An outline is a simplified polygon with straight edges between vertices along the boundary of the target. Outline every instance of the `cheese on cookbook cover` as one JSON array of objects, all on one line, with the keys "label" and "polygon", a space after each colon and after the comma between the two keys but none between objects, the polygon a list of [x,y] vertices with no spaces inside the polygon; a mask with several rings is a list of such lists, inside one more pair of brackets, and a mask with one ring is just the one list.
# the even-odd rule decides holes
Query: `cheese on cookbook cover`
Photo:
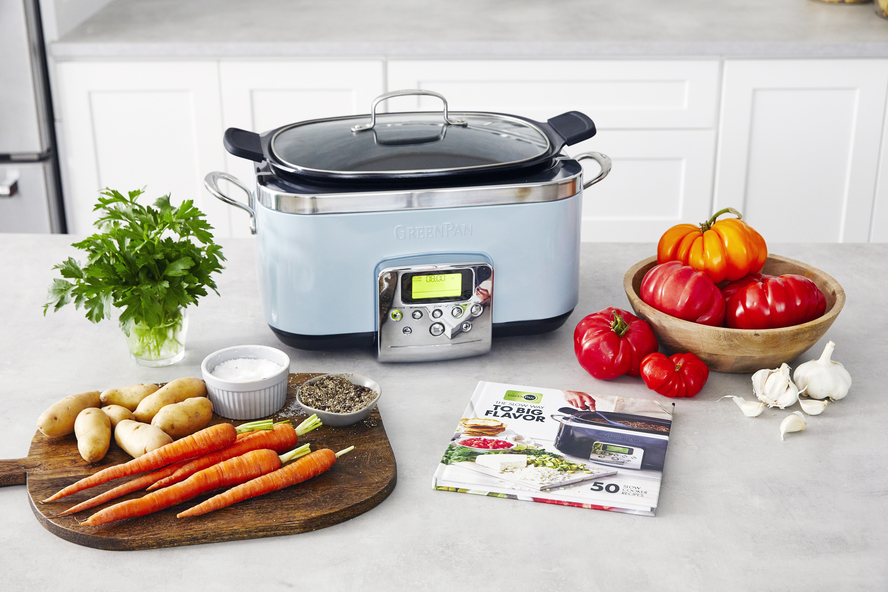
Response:
[{"label": "cheese on cookbook cover", "polygon": [[[434,489],[568,506],[653,516],[656,510],[666,457],[666,449],[672,425],[674,403],[653,399],[592,395],[579,391],[515,385],[480,381],[461,418],[454,418],[454,433],[433,478]],[[504,448],[483,450],[459,445],[472,427],[485,421],[498,423],[496,439],[503,442]]]}]

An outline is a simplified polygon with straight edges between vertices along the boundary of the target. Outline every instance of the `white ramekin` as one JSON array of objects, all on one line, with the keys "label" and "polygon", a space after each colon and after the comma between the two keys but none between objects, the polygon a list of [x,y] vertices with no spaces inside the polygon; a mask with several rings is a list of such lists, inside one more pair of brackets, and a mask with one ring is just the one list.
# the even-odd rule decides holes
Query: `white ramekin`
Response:
[{"label": "white ramekin", "polygon": [[[242,345],[219,350],[206,357],[201,364],[202,375],[207,387],[208,397],[213,404],[213,411],[224,418],[236,420],[253,420],[271,416],[283,407],[286,398],[290,359],[283,351],[271,347],[258,345]],[[265,379],[245,382],[224,380],[212,375],[212,370],[221,363],[235,358],[249,358],[270,360],[282,366],[282,370],[273,376]]]}]

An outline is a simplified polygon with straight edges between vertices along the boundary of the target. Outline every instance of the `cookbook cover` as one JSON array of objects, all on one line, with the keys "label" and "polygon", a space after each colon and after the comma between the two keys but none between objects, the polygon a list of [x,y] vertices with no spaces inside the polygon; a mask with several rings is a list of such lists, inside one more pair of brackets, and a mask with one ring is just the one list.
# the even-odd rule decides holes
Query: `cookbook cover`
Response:
[{"label": "cookbook cover", "polygon": [[458,424],[433,478],[434,489],[651,516],[656,510],[672,419],[674,404],[655,401],[480,381]]}]

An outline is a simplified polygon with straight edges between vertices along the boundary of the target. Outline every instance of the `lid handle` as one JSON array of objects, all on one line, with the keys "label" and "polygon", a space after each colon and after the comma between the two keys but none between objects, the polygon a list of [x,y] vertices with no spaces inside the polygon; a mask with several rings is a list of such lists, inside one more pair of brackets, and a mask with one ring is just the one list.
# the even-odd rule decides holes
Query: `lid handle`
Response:
[{"label": "lid handle", "polygon": [[379,103],[394,97],[420,95],[435,97],[441,99],[443,106],[443,119],[449,125],[454,125],[467,126],[469,122],[459,119],[450,119],[448,112],[448,103],[444,96],[436,92],[422,89],[411,89],[388,92],[375,98],[371,105],[371,120],[369,124],[359,124],[352,127],[351,132],[357,132],[370,130],[375,127],[376,119],[376,110]]}]

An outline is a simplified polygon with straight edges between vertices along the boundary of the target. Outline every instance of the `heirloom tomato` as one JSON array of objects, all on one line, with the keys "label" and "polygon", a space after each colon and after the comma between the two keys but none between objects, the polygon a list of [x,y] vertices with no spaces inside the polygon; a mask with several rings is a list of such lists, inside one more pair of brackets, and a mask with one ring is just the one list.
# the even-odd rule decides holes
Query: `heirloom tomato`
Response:
[{"label": "heirloom tomato", "polygon": [[[690,224],[680,224],[672,227],[661,236],[657,249],[657,262],[662,264],[668,261],[679,261],[707,274],[714,283],[738,280],[751,273],[760,271],[767,259],[767,248],[766,243],[759,233],[742,220],[741,213],[732,208],[725,208],[716,213],[707,221],[697,226]],[[718,217],[726,213],[734,214],[738,217],[718,220]]]},{"label": "heirloom tomato", "polygon": [[610,307],[599,312],[588,315],[579,322],[574,331],[574,344],[575,354],[580,365],[595,378],[609,380],[623,375],[638,376],[640,362],[647,354],[657,351],[659,346],[649,324],[624,310]]},{"label": "heirloom tomato", "polygon": [[641,376],[648,388],[660,394],[671,398],[692,397],[701,391],[709,376],[709,369],[699,357],[692,353],[678,353],[669,357],[661,353],[652,353],[643,359],[641,365]]},{"label": "heirloom tomato", "polygon": [[724,298],[718,288],[707,275],[677,261],[671,261],[656,266],[647,272],[642,281],[639,295],[644,302],[660,311],[683,320],[714,326],[722,326],[724,318],[725,304]]},{"label": "heirloom tomato", "polygon": [[800,275],[790,274],[775,276],[760,274],[751,274],[745,278],[729,284],[722,289],[726,304],[725,324],[730,328],[749,329],[763,329],[787,327],[811,321],[823,315],[826,308],[826,300],[823,293],[812,280]]}]

